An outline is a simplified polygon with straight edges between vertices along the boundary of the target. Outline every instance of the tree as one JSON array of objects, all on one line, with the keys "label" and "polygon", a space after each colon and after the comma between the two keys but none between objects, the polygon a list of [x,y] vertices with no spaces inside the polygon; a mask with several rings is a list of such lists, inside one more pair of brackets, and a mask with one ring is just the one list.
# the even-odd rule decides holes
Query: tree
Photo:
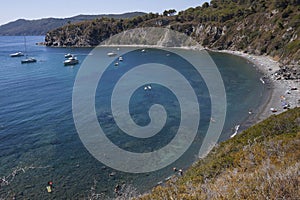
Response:
[{"label": "tree", "polygon": [[202,8],[208,8],[209,7],[209,3],[207,2],[205,2],[202,6]]},{"label": "tree", "polygon": [[213,8],[217,8],[218,7],[218,3],[217,0],[211,0],[210,4]]},{"label": "tree", "polygon": [[170,9],[169,12],[169,16],[173,16],[177,11],[174,9]]},{"label": "tree", "polygon": [[163,16],[168,16],[168,14],[169,14],[167,10],[166,9],[163,13]]},{"label": "tree", "polygon": [[164,16],[173,16],[177,11],[175,9],[171,9],[169,10],[165,10],[163,13]]}]

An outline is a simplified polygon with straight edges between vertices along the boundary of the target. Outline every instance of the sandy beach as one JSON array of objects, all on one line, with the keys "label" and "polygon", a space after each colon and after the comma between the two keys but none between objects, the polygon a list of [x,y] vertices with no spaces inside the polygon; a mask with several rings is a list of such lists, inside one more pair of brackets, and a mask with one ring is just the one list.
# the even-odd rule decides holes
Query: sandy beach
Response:
[{"label": "sandy beach", "polygon": [[264,84],[269,84],[270,92],[269,90],[269,95],[261,107],[257,110],[250,114],[249,119],[253,123],[255,123],[263,120],[267,118],[273,114],[278,114],[284,112],[287,108],[283,105],[289,105],[288,109],[300,106],[300,80],[287,80],[283,79],[277,80],[279,76],[278,76],[277,72],[280,68],[278,62],[274,61],[271,57],[265,56],[256,56],[237,51],[222,50],[217,52],[227,53],[235,55],[240,56],[246,59],[254,65],[258,70],[264,74],[260,81]]}]

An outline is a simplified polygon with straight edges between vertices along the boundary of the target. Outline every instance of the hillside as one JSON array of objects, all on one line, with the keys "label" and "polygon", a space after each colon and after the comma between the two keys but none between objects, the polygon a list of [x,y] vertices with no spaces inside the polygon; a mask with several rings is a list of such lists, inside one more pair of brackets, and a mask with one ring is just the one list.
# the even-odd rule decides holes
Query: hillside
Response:
[{"label": "hillside", "polygon": [[117,19],[130,18],[143,15],[147,13],[137,12],[133,12],[131,13],[118,14],[100,15],[80,15],[68,18],[58,19],[60,18],[47,18],[35,20],[30,20],[20,19],[13,22],[8,23],[4,25],[0,26],[0,36],[13,36],[22,35],[20,36],[27,35],[44,35],[49,31],[68,24],[82,21],[91,20],[104,17]]},{"label": "hillside", "polygon": [[191,36],[204,46],[214,49],[224,49],[237,50],[259,55],[266,54],[271,56],[285,64],[299,64],[300,54],[300,0],[213,0],[209,3],[205,3],[201,6],[183,11],[174,16],[169,16],[154,14],[150,14],[138,17],[128,20],[96,20],[83,22],[62,27],[47,33],[45,40],[46,46],[95,46],[112,35],[130,29],[138,27],[168,27],[174,30],[185,33]]},{"label": "hillside", "polygon": [[145,195],[138,198],[142,200],[181,199],[189,200],[190,199],[300,199],[300,133],[300,108],[296,108],[276,116],[274,115],[262,122],[252,127],[233,138],[220,144],[211,151],[208,156],[200,160],[196,163],[181,176],[175,174],[171,180],[164,184],[153,189],[151,193]]}]

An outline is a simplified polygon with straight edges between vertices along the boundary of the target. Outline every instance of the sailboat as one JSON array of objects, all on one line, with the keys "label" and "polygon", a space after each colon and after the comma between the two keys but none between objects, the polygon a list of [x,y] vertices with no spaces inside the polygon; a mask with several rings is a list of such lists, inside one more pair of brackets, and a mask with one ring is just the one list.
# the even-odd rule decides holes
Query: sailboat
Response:
[{"label": "sailboat", "polygon": [[36,59],[32,57],[28,57],[26,51],[27,53],[26,44],[26,38],[24,35],[24,39],[25,51],[26,59],[21,60],[21,64],[32,63],[34,63],[38,61]]}]

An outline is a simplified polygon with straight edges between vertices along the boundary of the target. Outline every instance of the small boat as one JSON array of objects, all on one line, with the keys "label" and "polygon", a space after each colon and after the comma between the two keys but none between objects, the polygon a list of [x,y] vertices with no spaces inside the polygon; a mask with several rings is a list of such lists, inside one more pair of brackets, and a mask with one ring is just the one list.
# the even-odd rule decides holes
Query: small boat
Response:
[{"label": "small boat", "polygon": [[17,52],[17,53],[10,54],[10,57],[20,57],[25,55],[21,52]]},{"label": "small boat", "polygon": [[21,64],[25,64],[38,62],[37,61],[35,58],[31,57],[27,57],[27,51],[26,42],[26,38],[24,35],[24,43],[25,49],[26,59],[21,60]]},{"label": "small boat", "polygon": [[121,62],[123,61],[123,57],[121,55],[118,60]]},{"label": "small boat", "polygon": [[153,88],[151,87],[153,86],[149,85],[144,87],[144,91],[151,90]]},{"label": "small boat", "polygon": [[211,122],[215,123],[216,121],[212,116],[210,119]]},{"label": "small boat", "polygon": [[34,63],[38,61],[34,58],[27,58],[23,60],[21,60],[21,64],[32,63]]},{"label": "small boat", "polygon": [[144,49],[142,49],[141,52],[144,53],[147,51]]},{"label": "small boat", "polygon": [[106,56],[113,57],[117,55],[118,54],[114,52],[110,52],[106,54],[108,55]]},{"label": "small boat", "polygon": [[71,56],[73,57],[69,57],[68,59],[64,61],[64,65],[67,66],[71,65],[75,65],[79,63],[79,59],[78,61],[77,57]]},{"label": "small boat", "polygon": [[69,58],[74,56],[73,55],[69,53],[67,54],[65,54],[65,58]]},{"label": "small boat", "polygon": [[113,65],[115,66],[119,66],[119,63],[117,62]]}]

